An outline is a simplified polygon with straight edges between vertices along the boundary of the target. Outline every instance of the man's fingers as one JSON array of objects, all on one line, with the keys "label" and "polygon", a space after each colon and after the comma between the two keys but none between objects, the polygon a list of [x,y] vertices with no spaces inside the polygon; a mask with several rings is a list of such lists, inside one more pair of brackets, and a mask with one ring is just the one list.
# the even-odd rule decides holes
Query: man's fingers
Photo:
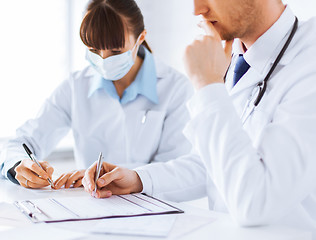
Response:
[{"label": "man's fingers", "polygon": [[95,186],[94,180],[96,169],[97,162],[96,162],[86,170],[84,176],[85,188],[88,192],[92,192],[94,189],[94,184]]},{"label": "man's fingers", "polygon": [[116,167],[111,171],[107,173],[106,173],[98,179],[97,184],[99,188],[103,187],[111,183],[112,181],[121,179],[122,178],[120,168]]},{"label": "man's fingers", "polygon": [[206,35],[211,36],[220,41],[221,41],[221,38],[219,34],[216,30],[212,23],[208,21],[204,20],[199,23],[199,27],[200,27],[205,31]]},{"label": "man's fingers", "polygon": [[112,196],[112,192],[106,188],[102,188],[104,189],[99,189],[95,192],[93,191],[90,193],[92,197],[97,198],[107,198]]},{"label": "man's fingers", "polygon": [[111,164],[107,162],[103,162],[102,165],[102,169],[106,172],[104,173],[109,172],[116,168],[116,165]]},{"label": "man's fingers", "polygon": [[84,188],[84,189],[87,193],[91,193],[90,189],[89,188],[85,178],[82,179],[82,184]]},{"label": "man's fingers", "polygon": [[98,190],[95,197],[98,198],[107,198],[112,196],[112,192],[108,190],[104,189],[100,190]]}]

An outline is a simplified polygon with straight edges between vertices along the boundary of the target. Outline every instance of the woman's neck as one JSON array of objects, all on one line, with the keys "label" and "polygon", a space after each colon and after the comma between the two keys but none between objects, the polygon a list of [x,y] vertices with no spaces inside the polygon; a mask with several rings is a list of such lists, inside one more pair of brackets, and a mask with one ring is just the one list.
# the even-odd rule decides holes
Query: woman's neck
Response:
[{"label": "woman's neck", "polygon": [[134,64],[131,69],[122,79],[115,81],[113,81],[113,83],[116,89],[118,95],[121,99],[126,88],[131,85],[131,84],[135,79],[140,68],[141,68],[143,61],[143,60],[141,57],[137,56]]}]

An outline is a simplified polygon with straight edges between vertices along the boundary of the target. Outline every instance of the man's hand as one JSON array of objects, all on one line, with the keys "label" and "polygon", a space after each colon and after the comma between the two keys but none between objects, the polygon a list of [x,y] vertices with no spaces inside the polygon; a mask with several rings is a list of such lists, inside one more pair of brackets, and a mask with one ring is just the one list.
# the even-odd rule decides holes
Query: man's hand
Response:
[{"label": "man's hand", "polygon": [[109,197],[112,195],[128,194],[132,193],[141,192],[143,188],[142,183],[136,171],[125,168],[119,167],[106,162],[102,162],[102,168],[100,173],[100,177],[97,182],[97,190],[94,194],[95,183],[94,179],[95,177],[96,167],[97,163],[95,162],[90,168],[86,170],[85,175],[82,181],[82,183],[86,191],[94,197],[98,198],[102,198]]},{"label": "man's hand", "polygon": [[66,188],[68,188],[72,186],[75,188],[82,186],[82,180],[84,176],[85,170],[77,170],[71,172],[62,174],[54,183],[55,187],[54,189],[59,189],[63,186]]},{"label": "man's hand", "polygon": [[225,47],[223,49],[220,36],[214,27],[211,22],[204,21],[199,24],[205,31],[207,35],[198,37],[192,44],[187,47],[185,52],[184,59],[185,68],[189,78],[197,90],[207,85],[214,83],[223,83],[225,74],[230,63],[231,59],[232,46],[233,40],[229,41],[226,41]]},{"label": "man's hand", "polygon": [[16,167],[15,168],[16,175],[15,177],[21,186],[28,188],[41,188],[45,187],[49,185],[49,183],[47,180],[49,176],[52,180],[52,175],[54,170],[49,164],[48,162],[42,162],[44,161],[39,162],[43,169],[40,168],[35,162],[30,159],[25,159],[21,161],[21,163]]}]

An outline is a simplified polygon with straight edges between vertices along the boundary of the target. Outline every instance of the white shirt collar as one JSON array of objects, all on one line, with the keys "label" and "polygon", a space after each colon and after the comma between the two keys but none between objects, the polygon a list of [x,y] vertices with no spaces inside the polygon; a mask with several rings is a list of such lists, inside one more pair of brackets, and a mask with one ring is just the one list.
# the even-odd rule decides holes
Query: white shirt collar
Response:
[{"label": "white shirt collar", "polygon": [[287,38],[287,36],[291,30],[295,20],[295,16],[291,10],[289,6],[286,6],[285,10],[277,21],[260,37],[257,40],[248,50],[244,55],[244,57],[248,64],[253,68],[260,74],[265,74],[270,67],[270,66],[275,60],[279,52]]},{"label": "white shirt collar", "polygon": [[[290,33],[292,28],[295,21],[295,16],[288,5],[286,7],[279,19],[260,37],[257,40],[245,53],[242,47],[241,41],[239,39],[235,39],[233,46],[233,55],[230,67],[227,74],[226,83],[226,87],[228,91],[232,94],[255,84],[264,79],[265,76],[271,67],[277,56],[281,50],[287,39]],[[245,59],[250,66],[250,68],[246,74],[242,78],[234,88],[233,85],[233,78],[235,65],[239,54],[243,54]],[[283,64],[283,57],[279,64]]]}]

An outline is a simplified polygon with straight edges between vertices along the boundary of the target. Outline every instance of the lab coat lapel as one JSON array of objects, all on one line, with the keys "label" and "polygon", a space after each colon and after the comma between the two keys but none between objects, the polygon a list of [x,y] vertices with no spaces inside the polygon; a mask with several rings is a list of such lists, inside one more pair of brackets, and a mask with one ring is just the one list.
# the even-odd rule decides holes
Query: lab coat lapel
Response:
[{"label": "lab coat lapel", "polygon": [[255,69],[252,68],[251,67],[239,81],[231,90],[229,94],[232,96],[236,95],[234,94],[238,94],[242,91],[251,87],[252,88],[253,88],[260,82],[264,79],[262,75],[258,73]]}]

